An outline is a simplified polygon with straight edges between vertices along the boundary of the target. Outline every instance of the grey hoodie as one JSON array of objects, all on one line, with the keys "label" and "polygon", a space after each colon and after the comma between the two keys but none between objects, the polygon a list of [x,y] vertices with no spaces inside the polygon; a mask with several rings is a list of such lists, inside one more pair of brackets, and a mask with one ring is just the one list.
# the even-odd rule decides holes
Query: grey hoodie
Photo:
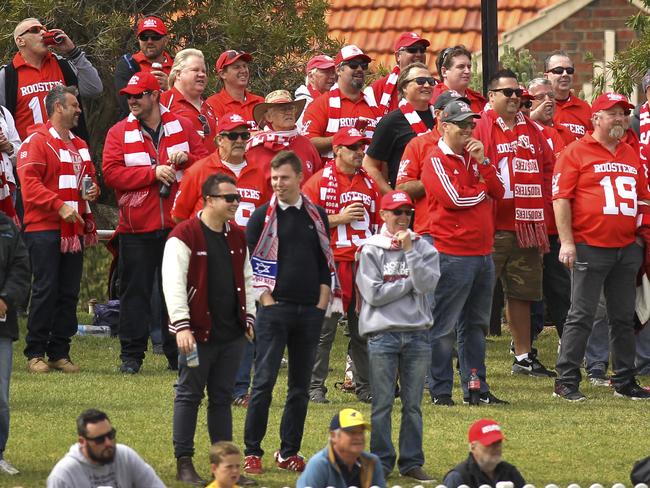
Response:
[{"label": "grey hoodie", "polygon": [[79,443],[72,445],[69,451],[54,467],[47,480],[47,488],[98,488],[102,487],[121,488],[165,488],[164,484],[149,465],[131,448],[122,444],[116,444],[114,462],[104,465],[98,465],[89,462],[82,452]]},{"label": "grey hoodie", "polygon": [[412,249],[408,251],[390,249],[391,238],[377,233],[366,241],[360,250],[356,282],[362,300],[359,318],[359,331],[361,335],[390,331],[412,331],[430,328],[433,322],[430,299],[426,296],[435,290],[440,274],[438,251],[422,238],[414,239]]}]

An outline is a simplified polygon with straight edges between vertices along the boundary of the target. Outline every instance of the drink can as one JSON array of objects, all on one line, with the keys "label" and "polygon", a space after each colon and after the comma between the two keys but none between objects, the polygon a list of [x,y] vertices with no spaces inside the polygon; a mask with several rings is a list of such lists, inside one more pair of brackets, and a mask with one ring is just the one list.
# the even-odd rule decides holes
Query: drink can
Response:
[{"label": "drink can", "polygon": [[162,65],[162,64],[158,62],[155,62],[151,64],[152,71],[153,70],[161,70],[163,66]]},{"label": "drink can", "polygon": [[82,179],[81,191],[81,195],[82,199],[86,200],[88,199],[88,195],[93,186],[93,182],[92,178],[88,175],[85,175]]},{"label": "drink can", "polygon": [[194,344],[194,346],[192,350],[186,356],[186,362],[188,367],[192,368],[197,367],[199,366],[199,362],[198,349],[196,344]]}]

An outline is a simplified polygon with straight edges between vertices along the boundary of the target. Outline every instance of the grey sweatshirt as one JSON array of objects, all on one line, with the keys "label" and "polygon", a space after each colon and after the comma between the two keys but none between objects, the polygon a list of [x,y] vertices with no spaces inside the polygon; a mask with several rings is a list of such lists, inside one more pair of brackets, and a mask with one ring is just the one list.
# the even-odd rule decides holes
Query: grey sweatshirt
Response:
[{"label": "grey sweatshirt", "polygon": [[101,487],[124,488],[137,488],[141,487],[154,488],[165,488],[164,484],[150,466],[131,448],[122,444],[116,445],[114,462],[104,465],[91,464],[82,452],[80,445],[77,443],[72,445],[69,451],[54,467],[47,480],[47,488],[97,488]]},{"label": "grey sweatshirt", "polygon": [[426,329],[432,326],[433,320],[430,301],[427,295],[435,290],[440,274],[438,251],[422,238],[413,240],[412,250],[407,251],[390,249],[390,238],[378,233],[367,240],[360,251],[356,283],[362,299],[359,320],[359,331],[361,335],[390,331],[410,331]]}]

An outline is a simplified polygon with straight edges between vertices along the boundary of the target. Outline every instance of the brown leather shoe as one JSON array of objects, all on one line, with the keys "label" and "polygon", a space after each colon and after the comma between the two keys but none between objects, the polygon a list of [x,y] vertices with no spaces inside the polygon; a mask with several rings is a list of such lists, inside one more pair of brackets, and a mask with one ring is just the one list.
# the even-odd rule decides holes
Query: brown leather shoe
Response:
[{"label": "brown leather shoe", "polygon": [[52,361],[48,362],[49,368],[59,370],[65,373],[76,373],[80,371],[80,367],[71,362],[71,360],[67,358],[62,358],[56,361]]},{"label": "brown leather shoe", "polygon": [[196,471],[193,465],[192,458],[188,456],[184,456],[177,459],[177,472],[176,479],[179,481],[197,486],[204,486],[208,483],[200,477]]},{"label": "brown leather shoe", "polygon": [[28,372],[33,373],[50,373],[50,368],[47,364],[42,357],[36,357],[29,360],[27,367]]}]

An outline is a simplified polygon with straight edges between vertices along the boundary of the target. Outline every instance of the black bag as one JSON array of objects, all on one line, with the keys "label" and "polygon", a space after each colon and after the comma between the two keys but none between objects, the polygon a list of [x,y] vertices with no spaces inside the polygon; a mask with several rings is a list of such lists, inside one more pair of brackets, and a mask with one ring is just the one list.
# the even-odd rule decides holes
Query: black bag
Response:
[{"label": "black bag", "polygon": [[119,300],[110,300],[105,304],[96,304],[94,308],[95,312],[93,320],[93,325],[98,326],[108,326],[111,330],[111,336],[118,336],[119,318],[119,314],[120,304]]}]

